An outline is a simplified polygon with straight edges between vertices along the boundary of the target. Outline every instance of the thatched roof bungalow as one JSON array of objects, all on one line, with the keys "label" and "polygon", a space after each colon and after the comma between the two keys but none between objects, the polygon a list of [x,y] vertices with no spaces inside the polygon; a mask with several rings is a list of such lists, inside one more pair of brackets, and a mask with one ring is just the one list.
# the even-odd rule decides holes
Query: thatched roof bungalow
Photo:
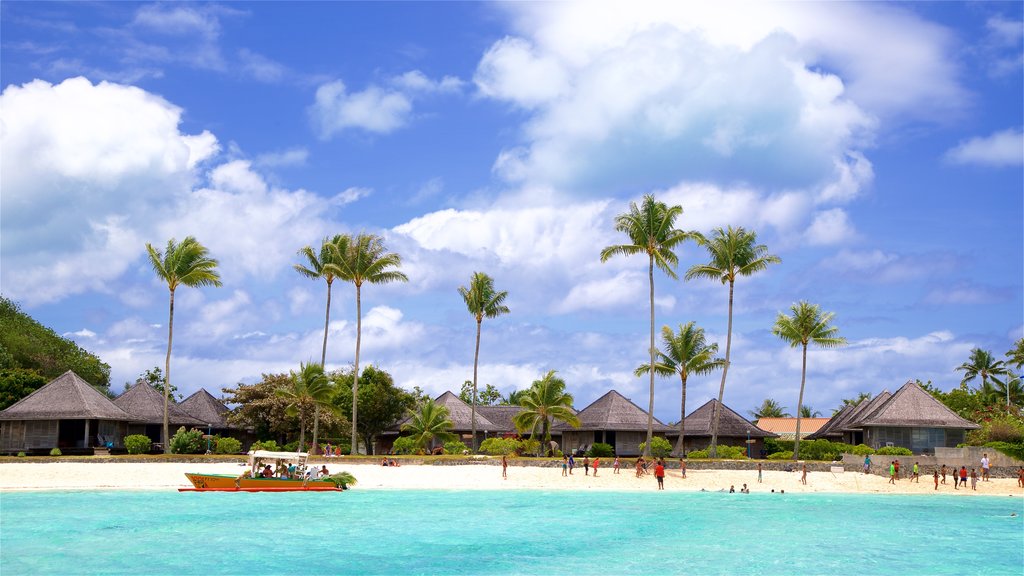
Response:
[{"label": "thatched roof bungalow", "polygon": [[[581,425],[575,428],[564,422],[556,423],[551,430],[562,435],[562,451],[567,454],[573,451],[589,449],[592,444],[599,442],[611,445],[619,456],[635,456],[640,454],[639,444],[645,442],[648,422],[648,413],[630,400],[613,389],[577,413]],[[654,417],[653,422],[653,435],[663,437],[673,429]]]},{"label": "thatched roof bungalow", "polygon": [[[164,396],[148,383],[140,382],[128,389],[112,402],[136,420],[128,425],[128,434],[146,435],[155,443],[161,444],[166,440],[162,438],[163,430]],[[169,433],[173,435],[179,427],[207,429],[204,422],[187,414],[172,399],[168,404]]]},{"label": "thatched roof bungalow", "polygon": [[227,415],[230,411],[225,405],[206,390],[202,388],[176,405],[181,411],[202,422],[204,427],[212,429],[214,434],[223,434],[238,428],[228,422]]},{"label": "thatched roof bungalow", "polygon": [[92,447],[110,444],[114,447],[122,447],[129,423],[135,419],[128,414],[72,371],[68,371],[6,409],[0,412],[0,452],[8,453],[37,451],[48,451],[53,448],[59,448],[64,452],[91,453]]},{"label": "thatched roof bungalow", "polygon": [[[764,430],[751,422],[724,404],[721,404],[717,439],[720,446],[730,446],[749,447],[748,454],[752,457],[761,457],[764,451],[764,438],[778,438],[778,434]],[[712,399],[692,412],[685,418],[685,439],[684,452],[708,448],[711,442],[714,411],[718,399]],[[677,428],[668,434],[673,442],[678,439],[679,433]]]}]

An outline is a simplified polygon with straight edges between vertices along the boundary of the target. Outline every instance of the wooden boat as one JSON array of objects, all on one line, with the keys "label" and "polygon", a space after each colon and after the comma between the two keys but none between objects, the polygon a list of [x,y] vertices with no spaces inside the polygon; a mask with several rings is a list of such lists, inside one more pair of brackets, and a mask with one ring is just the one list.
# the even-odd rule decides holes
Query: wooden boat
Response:
[{"label": "wooden boat", "polygon": [[[292,452],[253,451],[249,453],[249,466],[242,475],[190,473],[185,474],[194,488],[179,488],[181,492],[195,491],[208,492],[280,492],[303,491],[342,491],[343,488],[330,479],[306,478],[308,453]],[[261,477],[260,472],[265,465],[270,465],[272,471],[280,466],[294,466],[294,478]]]}]

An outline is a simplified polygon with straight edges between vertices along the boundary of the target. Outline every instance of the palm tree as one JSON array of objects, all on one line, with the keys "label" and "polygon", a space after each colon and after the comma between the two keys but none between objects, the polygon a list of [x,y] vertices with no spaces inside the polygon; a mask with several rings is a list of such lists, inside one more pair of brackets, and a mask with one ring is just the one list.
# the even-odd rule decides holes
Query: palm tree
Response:
[{"label": "palm tree", "polygon": [[[990,351],[974,348],[970,353],[969,360],[954,369],[965,373],[960,386],[965,389],[968,382],[972,381],[980,375],[982,381],[980,389],[984,395],[990,395],[991,387],[988,382],[990,380],[1001,387],[1008,393],[1009,389],[1000,377],[1010,374],[1004,362],[1000,360],[996,360]],[[1007,406],[1011,405],[1009,395],[1007,395]]]},{"label": "palm tree", "polygon": [[766,398],[756,410],[750,412],[751,416],[756,420],[759,420],[763,418],[787,418],[792,416],[784,410],[787,409],[772,398]]},{"label": "palm tree", "polygon": [[322,365],[311,363],[302,363],[298,373],[292,371],[287,387],[277,389],[276,394],[290,401],[285,413],[291,416],[298,416],[300,423],[299,451],[303,451],[305,427],[311,409],[316,413],[321,406],[327,407],[333,390],[332,384],[325,374]]},{"label": "palm tree", "polygon": [[[344,246],[349,240],[348,236],[336,235],[332,238],[324,238],[319,252],[314,251],[312,247],[307,245],[299,250],[298,254],[307,260],[308,266],[300,264],[293,264],[294,269],[300,274],[311,279],[322,279],[326,281],[327,293],[324,332],[320,367],[325,368],[333,280],[340,275],[340,270],[334,260],[335,251],[331,246],[338,246],[338,252],[344,252]],[[319,406],[316,406],[314,415],[312,453],[316,454],[318,447]]]},{"label": "palm tree", "polygon": [[684,279],[705,278],[718,281],[729,286],[727,341],[718,400],[714,408],[712,427],[712,436],[709,452],[711,458],[717,457],[717,438],[720,415],[727,375],[731,360],[731,339],[733,320],[734,294],[734,285],[738,276],[750,276],[767,268],[769,264],[776,264],[782,262],[779,257],[767,253],[767,246],[756,243],[756,232],[730,226],[726,229],[718,228],[713,231],[710,239],[698,234],[695,240],[706,249],[711,257],[707,264],[691,266]]},{"label": "palm tree", "polygon": [[521,434],[529,429],[531,433],[531,439],[535,438],[537,431],[540,430],[544,449],[551,444],[550,427],[555,419],[561,420],[575,427],[579,427],[580,421],[572,411],[573,397],[565,391],[566,384],[563,379],[556,377],[556,370],[549,370],[540,380],[534,381],[532,385],[520,399],[520,405],[524,408],[513,419],[513,423]]},{"label": "palm tree", "polygon": [[801,418],[814,418],[821,417],[821,411],[815,410],[809,406],[805,405],[800,407],[800,414]]},{"label": "palm tree", "polygon": [[842,402],[838,407],[833,409],[833,416],[848,406],[856,406],[862,401],[871,399],[871,393],[867,392],[861,392],[854,398],[846,398],[842,399]]},{"label": "palm tree", "polygon": [[[657,353],[658,360],[654,365],[654,371],[660,376],[680,375],[681,381],[681,416],[679,424],[680,435],[675,448],[675,454],[682,455],[685,449],[686,386],[689,375],[706,375],[723,366],[724,359],[715,357],[719,351],[717,343],[707,344],[703,328],[696,327],[696,323],[692,321],[684,325],[680,325],[678,333],[673,332],[669,326],[663,326],[662,331],[663,349]],[[635,370],[635,375],[640,376],[650,371],[650,364],[644,363]]]},{"label": "palm tree", "polygon": [[338,277],[354,284],[356,289],[357,319],[357,332],[353,381],[351,454],[356,455],[358,450],[357,433],[357,413],[359,370],[361,339],[361,288],[363,283],[382,284],[399,281],[404,282],[408,281],[407,275],[397,270],[401,265],[400,254],[387,252],[381,237],[371,234],[361,233],[352,239],[331,245],[332,257],[338,268]]},{"label": "palm tree", "polygon": [[505,405],[520,406],[523,398],[529,393],[529,389],[522,389],[520,390],[514,390],[505,397],[500,404]]},{"label": "palm tree", "polygon": [[823,312],[818,305],[801,301],[791,307],[792,314],[788,316],[780,312],[772,329],[772,333],[794,347],[802,346],[802,372],[797,415],[793,458],[798,460],[799,452],[801,417],[803,410],[803,400],[806,377],[807,351],[808,344],[812,343],[824,348],[832,348],[844,345],[847,339],[838,335],[838,328],[829,325],[835,315],[830,312]]},{"label": "palm tree", "polygon": [[1024,337],[1016,341],[1011,349],[1007,351],[1006,356],[1008,357],[1007,364],[1016,368],[1019,370],[1024,368]]},{"label": "palm tree", "polygon": [[447,408],[438,404],[432,399],[428,398],[421,403],[417,411],[410,411],[411,419],[401,426],[402,431],[410,432],[416,446],[422,448],[436,439],[446,442],[457,439],[456,435],[450,432],[453,425],[449,417],[449,412]]},{"label": "palm tree", "polygon": [[[694,233],[684,231],[674,228],[675,221],[684,211],[678,204],[670,207],[664,203],[656,201],[653,195],[646,194],[639,208],[635,202],[631,202],[629,212],[618,215],[615,219],[615,230],[627,234],[630,244],[614,245],[604,248],[599,255],[602,263],[617,255],[628,256],[643,254],[648,256],[649,295],[650,315],[649,365],[654,365],[656,352],[655,341],[654,282],[653,272],[655,265],[671,278],[676,279],[675,268],[678,264],[678,258],[673,250],[686,240],[694,237]],[[654,371],[650,371],[648,422],[644,455],[649,457],[653,433],[654,391]]]},{"label": "palm tree", "polygon": [[468,310],[474,317],[477,325],[472,387],[473,392],[471,406],[472,450],[475,454],[477,447],[476,420],[475,416],[477,401],[478,363],[482,322],[484,318],[493,318],[510,312],[509,308],[503,304],[509,292],[495,290],[493,279],[487,274],[480,272],[474,272],[468,287],[460,286],[458,290],[464,300]]},{"label": "palm tree", "polygon": [[163,414],[162,439],[165,453],[170,453],[168,412],[171,383],[170,361],[172,346],[175,289],[180,285],[190,287],[213,286],[221,286],[220,276],[216,269],[218,264],[217,260],[208,256],[208,250],[193,237],[188,235],[179,245],[174,238],[169,240],[163,254],[147,242],[146,247],[153,268],[159,278],[167,284],[170,293],[169,306],[168,339],[164,373],[164,410]]}]

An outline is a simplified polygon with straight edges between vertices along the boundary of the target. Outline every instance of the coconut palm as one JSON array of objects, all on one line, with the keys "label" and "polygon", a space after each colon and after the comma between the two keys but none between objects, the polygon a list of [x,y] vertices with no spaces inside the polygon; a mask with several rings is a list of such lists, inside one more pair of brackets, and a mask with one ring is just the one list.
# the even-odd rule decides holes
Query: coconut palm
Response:
[{"label": "coconut palm", "polygon": [[800,407],[800,414],[801,418],[816,418],[821,417],[821,411],[815,410],[809,406],[805,405]]},{"label": "coconut palm", "polygon": [[509,292],[495,290],[493,279],[487,274],[480,272],[473,272],[468,288],[460,285],[458,291],[464,300],[468,310],[474,317],[476,321],[476,337],[473,374],[471,412],[472,451],[476,453],[477,447],[476,422],[477,389],[478,383],[478,363],[482,322],[484,318],[494,318],[510,312],[509,308],[503,304]]},{"label": "coconut palm", "polygon": [[[680,325],[678,333],[674,332],[669,326],[662,326],[662,350],[657,353],[658,360],[654,365],[654,371],[660,376],[668,376],[678,374],[681,379],[681,417],[679,423],[680,434],[675,449],[675,454],[682,455],[685,451],[686,387],[689,375],[706,375],[723,366],[724,359],[715,357],[719,351],[717,343],[707,344],[703,328],[696,327],[696,323],[692,321],[684,325]],[[640,376],[650,371],[650,364],[644,363],[635,370],[635,375]]]},{"label": "coconut palm", "polygon": [[181,243],[177,243],[174,238],[168,240],[165,251],[161,252],[148,243],[146,245],[151,264],[158,277],[167,284],[170,293],[169,304],[168,340],[164,373],[164,407],[162,433],[161,437],[165,452],[170,454],[168,409],[170,400],[169,395],[171,388],[171,376],[170,363],[173,335],[174,302],[175,292],[178,286],[196,287],[209,286],[221,286],[220,276],[216,269],[218,264],[217,260],[209,257],[207,249],[192,236],[188,236]]},{"label": "coconut palm", "polygon": [[420,404],[417,410],[410,412],[410,420],[401,426],[402,431],[409,432],[417,447],[424,448],[436,440],[447,442],[457,439],[456,435],[450,432],[453,424],[449,417],[449,412],[447,408],[438,404],[432,399],[428,398]]},{"label": "coconut palm", "polygon": [[277,395],[287,399],[289,403],[286,409],[286,414],[290,416],[298,416],[300,424],[299,451],[303,451],[305,427],[311,412],[316,413],[320,407],[328,407],[333,390],[332,384],[325,374],[322,365],[314,363],[302,363],[299,372],[292,371],[287,386],[276,390]]},{"label": "coconut palm", "polygon": [[[653,273],[655,266],[671,278],[677,278],[674,268],[678,265],[678,258],[673,249],[695,236],[693,232],[685,232],[674,227],[675,221],[684,211],[680,205],[668,206],[664,203],[655,200],[653,195],[648,194],[644,196],[640,206],[631,201],[629,212],[618,215],[615,219],[615,230],[627,234],[630,244],[614,245],[604,248],[600,254],[601,261],[605,262],[614,256],[648,255],[649,296],[650,316],[649,365],[654,365],[656,352],[655,341],[654,282]],[[653,433],[654,391],[655,371],[650,371],[648,422],[644,455],[649,457]]]},{"label": "coconut palm", "polygon": [[1005,363],[1000,360],[996,360],[990,351],[974,348],[970,353],[968,361],[955,368],[956,371],[964,371],[961,387],[966,389],[967,383],[980,376],[982,381],[981,389],[986,389],[990,379],[996,384],[1001,385],[1005,384],[1001,377],[1008,374]]},{"label": "coconut palm", "polygon": [[530,430],[531,439],[535,439],[538,429],[543,440],[542,446],[547,447],[551,443],[550,427],[555,419],[561,420],[575,427],[579,427],[580,423],[572,408],[574,398],[565,391],[566,384],[563,379],[558,377],[555,370],[550,370],[541,379],[534,381],[532,385],[520,399],[520,405],[524,408],[513,419],[513,423],[521,434]]},{"label": "coconut palm", "polygon": [[728,284],[729,290],[727,335],[725,354],[725,362],[723,367],[718,400],[714,407],[711,442],[709,448],[709,455],[713,458],[717,457],[717,437],[726,380],[731,360],[731,338],[733,322],[734,292],[735,282],[738,276],[750,276],[767,268],[769,264],[776,264],[782,262],[778,256],[768,254],[766,245],[756,243],[756,232],[730,226],[726,229],[718,228],[713,231],[710,238],[697,234],[696,241],[708,251],[710,258],[709,263],[692,266],[685,275],[685,279],[706,278]]},{"label": "coconut palm", "polygon": [[1008,359],[1006,362],[1007,365],[1015,367],[1019,370],[1024,368],[1024,337],[1016,341],[1011,349],[1007,351],[1006,355]]},{"label": "coconut palm", "polygon": [[[335,253],[345,252],[345,245],[351,240],[349,236],[336,235],[332,238],[324,238],[319,252],[307,245],[299,250],[298,254],[306,259],[308,266],[301,264],[293,264],[294,269],[300,274],[313,280],[322,279],[326,281],[327,290],[325,320],[321,360],[321,367],[325,369],[325,365],[333,281],[340,275],[340,270],[334,261]],[[318,444],[319,406],[316,406],[314,413],[312,452],[316,455]],[[332,249],[332,246],[337,246],[338,250]]]},{"label": "coconut palm", "polygon": [[358,450],[357,433],[357,413],[361,332],[361,288],[364,283],[382,284],[400,281],[404,282],[408,281],[407,275],[396,269],[401,266],[400,254],[387,252],[382,238],[376,235],[361,233],[350,240],[331,245],[333,263],[337,265],[339,278],[354,284],[356,289],[357,319],[357,332],[353,378],[351,454],[356,455]]},{"label": "coconut palm", "polygon": [[800,432],[806,374],[807,352],[808,344],[812,343],[823,348],[833,348],[845,345],[846,339],[838,335],[838,328],[830,325],[835,314],[821,311],[820,306],[801,301],[791,307],[792,314],[788,316],[779,312],[771,332],[793,347],[802,346],[802,370],[800,391],[798,399],[798,405],[793,459],[798,459],[799,455]]},{"label": "coconut palm", "polygon": [[792,416],[786,412],[786,408],[772,398],[766,398],[757,409],[749,412],[755,420],[759,420],[763,418],[787,418]]}]

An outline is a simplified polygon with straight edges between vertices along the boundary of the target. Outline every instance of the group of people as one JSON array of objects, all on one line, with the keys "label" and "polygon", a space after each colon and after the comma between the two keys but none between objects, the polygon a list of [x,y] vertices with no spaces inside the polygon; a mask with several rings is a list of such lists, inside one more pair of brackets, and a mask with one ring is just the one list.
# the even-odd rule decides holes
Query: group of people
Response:
[{"label": "group of people", "polygon": [[325,443],[321,448],[320,452],[323,456],[328,458],[335,457],[341,457],[342,455],[341,446],[333,446],[329,443]]},{"label": "group of people", "polygon": [[257,476],[264,478],[293,479],[317,480],[330,475],[329,471],[325,465],[320,468],[313,466],[306,468],[302,467],[298,467],[293,463],[286,465],[283,461],[278,461],[276,471],[270,464],[266,464],[260,469],[257,463]]},{"label": "group of people", "polygon": [[[562,470],[562,476],[572,475],[573,471],[576,467],[576,462],[573,454],[563,455]],[[593,476],[597,477],[600,464],[600,458],[596,456],[592,463],[588,456],[584,456],[582,464],[585,470],[585,475],[590,475],[591,467],[593,470]],[[618,473],[620,460],[616,457],[614,463],[614,473]]]},{"label": "group of people", "polygon": [[381,466],[388,467],[399,467],[400,463],[397,460],[384,457],[381,461]]}]

